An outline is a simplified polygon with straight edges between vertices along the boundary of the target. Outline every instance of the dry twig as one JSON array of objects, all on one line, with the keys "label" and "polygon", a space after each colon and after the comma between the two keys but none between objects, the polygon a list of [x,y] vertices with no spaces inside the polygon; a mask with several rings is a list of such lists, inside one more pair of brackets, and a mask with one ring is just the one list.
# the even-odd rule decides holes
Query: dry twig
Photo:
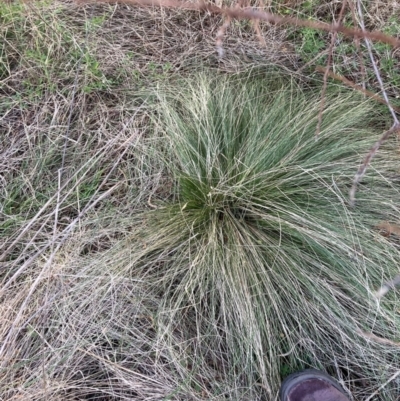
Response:
[{"label": "dry twig", "polygon": [[[365,36],[364,39],[368,52],[374,71],[376,77],[379,83],[382,93],[384,99],[386,103],[393,118],[395,125],[399,125],[399,121],[394,110],[389,101],[389,99],[384,86],[383,81],[380,74],[379,69],[376,63],[373,55],[372,50],[371,44],[369,38]],[[361,6],[360,0],[358,0],[357,4],[358,8],[358,15],[360,20],[359,23],[361,27],[363,32],[366,32],[365,29],[364,21]]]},{"label": "dry twig", "polygon": [[79,5],[102,3],[114,4],[116,3],[127,4],[142,7],[160,7],[198,11],[203,11],[211,13],[230,17],[234,19],[261,20],[277,25],[287,25],[312,28],[328,32],[339,32],[349,37],[358,38],[364,38],[388,44],[394,47],[400,47],[400,39],[385,34],[379,31],[368,31],[344,26],[338,23],[333,24],[296,18],[287,16],[283,17],[263,11],[258,11],[250,8],[242,9],[227,7],[220,7],[203,1],[195,2],[175,0],[98,0],[94,1],[88,0],[76,0]]},{"label": "dry twig", "polygon": [[222,58],[224,55],[224,50],[222,45],[223,43],[223,39],[228,28],[231,22],[232,18],[228,16],[218,30],[216,37],[216,47],[219,58]]},{"label": "dry twig", "polygon": [[[382,143],[393,133],[397,132],[400,128],[400,124],[395,111],[389,101],[389,99],[384,87],[383,81],[373,55],[370,41],[368,37],[364,36],[365,42],[375,74],[380,86],[384,100],[393,118],[394,123],[392,127],[382,135],[380,139],[376,142],[365,159],[363,165],[359,169],[354,178],[352,187],[350,191],[350,204],[355,205],[355,196],[357,185],[365,174],[367,167],[377,152]],[[358,0],[357,5],[359,21],[359,25],[361,26],[362,32],[366,32],[360,0]]]},{"label": "dry twig", "polygon": [[[354,40],[357,52],[360,65],[361,79],[361,85],[364,90],[366,89],[365,80],[366,75],[366,71],[363,57],[360,45],[360,40],[359,38],[355,38]],[[352,1],[349,1],[349,6],[351,10],[351,13],[354,26],[355,25],[357,24],[355,9],[354,5]]]},{"label": "dry twig", "polygon": [[358,183],[359,183],[365,174],[366,171],[369,164],[373,158],[384,141],[389,138],[392,133],[400,132],[400,124],[394,124],[390,129],[386,131],[374,145],[371,149],[367,156],[365,157],[364,161],[357,172],[353,181],[353,184],[350,190],[350,205],[353,206],[355,205],[355,195]]},{"label": "dry twig", "polygon": [[[326,68],[321,66],[317,66],[316,71],[320,72],[325,74],[327,71],[327,75],[331,78],[340,81],[346,85],[358,91],[380,103],[383,104],[387,105],[387,104],[386,100],[371,91],[365,89],[361,86],[356,84],[350,80],[342,76],[327,70]],[[400,107],[395,106],[390,103],[391,107],[397,112],[400,113]]]},{"label": "dry twig", "polygon": [[[318,137],[320,132],[322,121],[322,116],[325,104],[325,97],[327,86],[327,81],[331,64],[334,46],[336,41],[337,36],[337,32],[334,32],[331,39],[331,42],[329,47],[327,64],[324,75],[323,80],[323,87],[321,93],[321,98],[320,109],[318,117],[318,121],[316,131],[316,137]],[[337,23],[340,25],[342,20],[347,1],[344,0],[342,5]]]},{"label": "dry twig", "polygon": [[258,39],[260,43],[263,47],[266,47],[266,42],[262,34],[260,27],[260,21],[258,20],[253,20],[253,26],[256,33]]},{"label": "dry twig", "polygon": [[380,337],[372,333],[369,333],[364,331],[360,329],[356,329],[357,333],[368,339],[384,345],[396,346],[396,347],[400,346],[400,342],[395,342],[385,338]]}]

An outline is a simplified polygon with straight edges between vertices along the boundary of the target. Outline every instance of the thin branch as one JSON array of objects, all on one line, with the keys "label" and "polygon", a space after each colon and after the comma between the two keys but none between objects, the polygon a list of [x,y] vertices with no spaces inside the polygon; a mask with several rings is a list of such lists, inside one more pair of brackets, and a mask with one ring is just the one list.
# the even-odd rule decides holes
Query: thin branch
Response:
[{"label": "thin branch", "polygon": [[367,31],[341,25],[341,24],[333,24],[296,18],[287,16],[283,17],[278,15],[262,11],[258,11],[253,9],[237,9],[229,7],[221,7],[202,1],[194,2],[175,0],[96,0],[76,0],[77,3],[83,5],[87,4],[100,3],[114,4],[118,3],[146,7],[161,7],[186,10],[203,11],[213,14],[229,16],[234,19],[261,20],[277,25],[288,25],[300,27],[307,27],[329,32],[339,32],[349,37],[358,38],[366,38],[388,44],[394,47],[400,47],[400,39],[385,34],[379,31]]},{"label": "thin branch", "polygon": [[224,50],[222,45],[223,43],[223,39],[228,28],[232,20],[233,19],[229,16],[228,15],[225,19],[225,20],[219,29],[218,29],[216,37],[216,47],[218,54],[219,58],[222,58],[224,55]]},{"label": "thin branch", "polygon": [[[380,86],[384,100],[393,118],[394,123],[392,127],[382,135],[380,139],[374,145],[365,159],[363,164],[358,171],[353,181],[352,187],[350,191],[350,203],[353,207],[355,203],[355,196],[357,185],[365,174],[368,164],[369,164],[381,145],[392,133],[397,132],[400,128],[400,124],[395,111],[390,102],[387,94],[378,68],[373,55],[372,50],[371,44],[369,39],[366,35],[364,38],[365,42],[375,74]],[[357,3],[359,22],[363,32],[366,32],[364,22],[361,4],[360,0],[358,0]]]},{"label": "thin branch", "polygon": [[[364,63],[364,60],[360,45],[360,41],[359,37],[354,39],[360,65],[361,79],[361,84],[363,89],[365,90],[366,88],[365,79],[366,81],[366,71]],[[355,8],[353,1],[349,1],[349,6],[351,10],[351,14],[353,22],[354,25],[358,24],[357,23]]]},{"label": "thin branch", "polygon": [[355,195],[358,183],[359,183],[365,174],[366,171],[369,164],[377,152],[382,143],[392,134],[396,132],[400,132],[400,124],[394,124],[389,130],[385,132],[377,142],[373,146],[368,154],[365,158],[363,163],[360,167],[354,178],[352,187],[350,191],[350,205],[353,206],[355,205]]},{"label": "thin branch", "polygon": [[[376,94],[371,91],[365,89],[361,86],[356,84],[348,79],[331,71],[328,71],[328,76],[336,80],[340,81],[350,87],[360,92],[369,97],[382,104],[388,105],[388,104],[385,99]],[[321,66],[317,66],[315,70],[322,73],[326,73],[326,68]],[[395,106],[390,103],[389,103],[392,108],[397,112],[400,113],[400,107]]]},{"label": "thin branch", "polygon": [[380,337],[372,333],[369,333],[364,331],[360,329],[357,329],[358,334],[362,335],[362,336],[367,338],[378,343],[385,345],[389,345],[393,346],[398,347],[400,346],[400,342],[395,342],[385,338]]},{"label": "thin branch", "polygon": [[[369,38],[364,37],[365,42],[375,74],[380,86],[382,93],[383,97],[385,100],[390,112],[392,115],[395,125],[399,125],[399,121],[394,110],[389,101],[389,99],[384,86],[383,81],[380,74],[379,69],[376,63],[373,55],[372,50],[371,44]],[[357,3],[359,22],[363,32],[365,32],[365,28],[361,4],[360,0],[358,0]]]},{"label": "thin branch", "polygon": [[[321,97],[320,108],[318,116],[318,121],[316,131],[316,137],[318,138],[321,128],[323,111],[325,107],[325,101],[326,97],[327,81],[329,73],[332,60],[333,50],[336,40],[338,32],[334,32],[332,36],[331,41],[329,48],[328,55],[327,64],[323,79],[323,85],[321,93]],[[341,8],[337,23],[340,24],[343,18],[344,10],[345,10],[347,1],[344,0]]]},{"label": "thin branch", "polygon": [[260,27],[260,21],[258,20],[252,20],[253,26],[254,29],[257,37],[260,43],[263,47],[267,47],[266,42],[262,34]]}]

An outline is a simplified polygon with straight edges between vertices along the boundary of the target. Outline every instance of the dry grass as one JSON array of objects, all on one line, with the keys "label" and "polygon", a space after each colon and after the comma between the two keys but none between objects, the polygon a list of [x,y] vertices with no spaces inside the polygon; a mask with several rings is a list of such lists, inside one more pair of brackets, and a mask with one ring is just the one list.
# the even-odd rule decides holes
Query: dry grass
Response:
[{"label": "dry grass", "polygon": [[[102,6],[79,7],[68,1],[0,5],[1,60],[0,119],[0,336],[0,398],[7,400],[181,400],[274,399],[278,382],[268,384],[268,377],[277,378],[304,366],[325,367],[360,399],[373,392],[393,374],[398,358],[398,348],[358,334],[359,344],[354,354],[365,352],[365,366],[356,366],[347,354],[340,358],[337,343],[323,348],[308,335],[315,322],[288,334],[285,354],[275,366],[273,358],[267,361],[260,381],[260,368],[252,364],[251,342],[247,343],[247,355],[237,344],[237,352],[230,354],[221,334],[222,326],[212,325],[207,314],[196,315],[194,309],[168,310],[164,291],[145,275],[134,275],[130,265],[138,253],[155,258],[144,236],[156,232],[138,212],[148,212],[176,199],[175,181],[170,167],[159,154],[166,146],[162,136],[149,131],[150,117],[140,94],[152,87],[164,87],[202,68],[234,74],[254,67],[265,73],[272,63],[294,72],[304,65],[294,45],[287,41],[290,31],[259,23],[265,44],[261,44],[252,25],[244,21],[230,23],[223,38],[224,57],[219,59],[214,45],[222,22],[220,17],[184,11],[143,9],[126,6]],[[369,323],[376,316],[375,326],[361,323],[362,328],[393,342],[398,341],[398,297],[393,292],[379,304],[368,303]],[[395,10],[395,4],[373,2],[366,17],[371,25],[382,27]],[[364,281],[371,280],[369,295],[383,282],[390,279],[392,266],[383,266]],[[312,311],[320,316],[318,330],[324,330],[321,336],[327,340],[332,336],[323,322],[330,309]],[[399,384],[394,380],[380,392],[383,399],[394,400]],[[387,253],[394,245],[377,234],[370,244],[380,243]],[[341,327],[342,345],[355,345],[346,330]],[[388,159],[386,168],[395,178],[399,173],[397,166]],[[387,220],[392,224],[398,224],[398,210],[394,207]],[[305,320],[298,303],[285,304]],[[199,318],[209,324],[210,332],[199,332]],[[172,255],[162,255],[161,265],[171,263]],[[335,9],[328,1],[317,13]],[[377,226],[376,215],[366,218],[371,227]],[[376,380],[367,377],[366,371],[375,371]],[[181,316],[183,320],[171,323],[170,316]],[[274,12],[279,2],[267,2]],[[343,59],[338,63],[348,67],[352,62]],[[316,84],[308,76],[301,83]],[[342,301],[350,304],[355,301],[349,296]],[[381,363],[373,365],[376,354]]]},{"label": "dry grass", "polygon": [[[160,301],[157,295],[149,296],[145,284],[100,266],[83,269],[72,262],[77,258],[112,247],[130,229],[124,223],[134,208],[147,206],[149,195],[160,193],[165,184],[164,173],[145,149],[153,144],[144,138],[144,117],[130,92],[151,82],[167,79],[173,71],[187,71],[197,63],[208,61],[213,52],[212,32],[202,29],[202,25],[217,27],[219,21],[208,18],[198,21],[184,13],[170,16],[149,10],[138,11],[127,8],[100,7],[87,13],[71,5],[66,8],[58,3],[50,6],[24,8],[21,20],[10,20],[2,26],[7,51],[3,60],[6,70],[2,84],[4,113],[1,122],[1,184],[2,316],[1,336],[2,344],[1,397],[8,400],[24,400],[141,399],[163,399],[170,393],[172,398],[190,399],[191,394],[185,381],[191,374],[188,366],[178,373],[169,362],[171,355],[170,347],[158,339],[153,320]],[[239,51],[232,44],[232,62],[227,63],[227,69],[244,68]],[[105,14],[103,29],[86,21]],[[177,332],[170,340],[177,344],[181,341]],[[114,189],[105,199],[99,199],[108,189]],[[184,39],[184,43],[175,39],[177,31]],[[249,40],[259,53],[258,42]],[[116,79],[113,88],[109,78]],[[168,72],[162,69],[169,62]]]}]

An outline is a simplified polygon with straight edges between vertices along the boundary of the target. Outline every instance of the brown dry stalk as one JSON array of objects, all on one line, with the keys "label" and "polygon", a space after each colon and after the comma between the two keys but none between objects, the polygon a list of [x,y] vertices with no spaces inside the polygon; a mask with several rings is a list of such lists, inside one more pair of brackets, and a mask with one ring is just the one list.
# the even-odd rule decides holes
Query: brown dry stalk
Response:
[{"label": "brown dry stalk", "polygon": [[222,58],[224,54],[224,50],[222,45],[223,43],[223,39],[228,28],[231,22],[232,18],[228,16],[225,20],[224,22],[218,30],[216,37],[216,47],[218,54],[219,57]]},{"label": "brown dry stalk", "polygon": [[[323,79],[323,87],[321,93],[320,112],[319,110],[318,121],[316,131],[316,137],[319,137],[322,121],[322,116],[325,105],[327,82],[333,54],[333,50],[336,40],[338,32],[334,32],[332,36],[330,45],[329,47],[327,63]],[[342,24],[341,23],[343,16],[347,1],[344,0],[342,5],[338,19],[338,24]]]},{"label": "brown dry stalk", "polygon": [[400,132],[400,124],[396,123],[389,129],[385,132],[381,137],[373,146],[368,154],[365,158],[363,163],[360,167],[355,176],[353,182],[352,187],[349,194],[350,196],[350,205],[353,206],[355,205],[355,195],[358,183],[359,183],[365,174],[366,171],[369,164],[373,158],[384,141],[389,138],[390,135],[397,132]]},{"label": "brown dry stalk", "polygon": [[400,346],[400,342],[395,342],[385,338],[380,337],[372,333],[369,333],[364,331],[360,329],[357,329],[358,334],[362,335],[362,336],[381,344],[396,346],[396,347]]},{"label": "brown dry stalk", "polygon": [[[320,72],[325,74],[327,72],[328,76],[336,80],[340,81],[348,86],[361,92],[365,95],[375,100],[380,103],[387,105],[387,103],[383,98],[376,94],[370,91],[365,89],[361,86],[356,84],[348,79],[340,75],[334,73],[330,71],[328,71],[328,73],[326,68],[322,66],[317,66],[316,71]],[[400,107],[395,106],[391,105],[391,106],[396,112],[400,113]]]},{"label": "brown dry stalk", "polygon": [[[382,95],[385,100],[389,110],[393,118],[394,124],[400,125],[400,123],[394,110],[389,102],[389,100],[380,72],[379,68],[377,64],[373,53],[373,49],[370,42],[366,37],[364,40],[373,69],[377,80],[381,89]],[[357,0],[357,13],[359,21],[359,24],[362,30],[365,31],[365,27],[362,8],[361,1]]]},{"label": "brown dry stalk", "polygon": [[262,35],[262,33],[260,27],[260,21],[258,20],[253,20],[253,27],[256,33],[258,39],[260,43],[263,47],[265,47],[267,46],[264,38]]},{"label": "brown dry stalk", "polygon": [[[360,40],[359,38],[355,38],[355,44],[360,65],[361,79],[363,89],[365,90],[365,83],[366,71],[365,67],[362,53],[360,45]],[[358,25],[357,24],[357,21],[354,4],[351,0],[350,0],[349,5],[351,11],[352,19],[354,26]]]},{"label": "brown dry stalk", "polygon": [[338,23],[331,24],[322,22],[302,19],[286,16],[284,17],[263,11],[258,11],[250,8],[240,9],[229,7],[221,7],[202,1],[195,2],[175,0],[75,0],[79,4],[92,4],[101,3],[116,4],[116,3],[147,7],[161,7],[177,9],[200,11],[205,11],[214,14],[222,15],[235,19],[262,20],[277,25],[289,25],[301,27],[306,27],[331,32],[339,32],[349,37],[358,38],[364,38],[388,44],[394,47],[400,47],[400,39],[385,34],[379,31],[364,31],[360,29],[348,27],[342,25]]}]

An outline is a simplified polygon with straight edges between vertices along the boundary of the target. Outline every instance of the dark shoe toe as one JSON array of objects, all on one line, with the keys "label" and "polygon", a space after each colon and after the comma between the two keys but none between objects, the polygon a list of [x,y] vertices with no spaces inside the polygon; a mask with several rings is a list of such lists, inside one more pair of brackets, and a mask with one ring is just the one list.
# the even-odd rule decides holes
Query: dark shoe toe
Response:
[{"label": "dark shoe toe", "polygon": [[338,382],[325,373],[314,369],[308,369],[291,375],[286,378],[282,384],[280,392],[280,397],[281,401],[349,401],[348,397]]}]

